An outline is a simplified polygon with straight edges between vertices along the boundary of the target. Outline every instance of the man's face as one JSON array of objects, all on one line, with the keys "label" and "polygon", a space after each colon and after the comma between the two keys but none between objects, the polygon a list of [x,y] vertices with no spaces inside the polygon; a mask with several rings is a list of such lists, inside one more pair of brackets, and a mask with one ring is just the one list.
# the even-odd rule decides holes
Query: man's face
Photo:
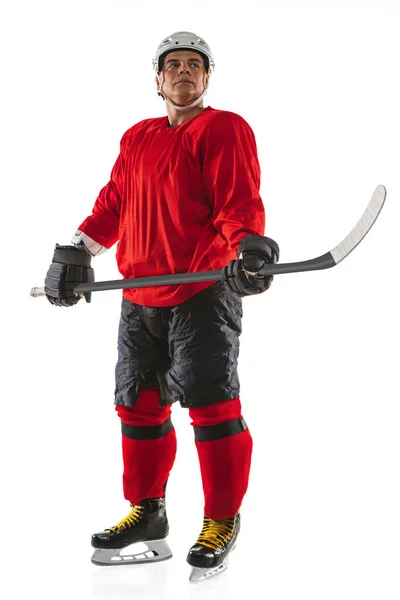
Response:
[{"label": "man's face", "polygon": [[157,77],[157,90],[162,85],[162,91],[172,100],[178,104],[185,104],[198,97],[203,93],[204,84],[207,88],[209,76],[206,72],[202,56],[196,52],[188,50],[170,52],[165,58],[161,73]]}]

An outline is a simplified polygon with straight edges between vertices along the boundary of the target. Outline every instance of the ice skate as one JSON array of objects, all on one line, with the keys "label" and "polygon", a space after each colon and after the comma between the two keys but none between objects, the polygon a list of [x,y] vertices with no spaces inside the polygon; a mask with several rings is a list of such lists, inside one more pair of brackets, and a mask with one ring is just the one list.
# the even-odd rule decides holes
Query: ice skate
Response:
[{"label": "ice skate", "polygon": [[[91,559],[94,564],[103,566],[129,564],[136,564],[166,560],[172,557],[172,553],[166,541],[169,529],[164,498],[145,499],[138,505],[131,505],[132,512],[115,526],[102,532],[93,534],[91,542],[95,550]],[[126,551],[125,549],[140,542],[147,546],[147,550],[135,552],[134,547]]]},{"label": "ice skate", "polygon": [[187,562],[193,567],[189,578],[190,581],[195,582],[203,580],[221,573],[227,569],[230,552],[235,548],[236,541],[240,528],[240,515],[238,512],[232,519],[214,520],[204,517],[203,527],[199,537],[196,543],[189,551],[187,558]]}]

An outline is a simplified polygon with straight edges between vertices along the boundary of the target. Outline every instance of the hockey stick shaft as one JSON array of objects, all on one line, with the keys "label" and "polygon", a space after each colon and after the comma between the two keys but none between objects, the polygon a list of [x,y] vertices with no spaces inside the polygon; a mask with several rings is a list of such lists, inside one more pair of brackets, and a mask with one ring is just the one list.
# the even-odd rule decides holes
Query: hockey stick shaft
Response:
[{"label": "hockey stick shaft", "polygon": [[[223,277],[223,270],[210,271],[147,277],[122,280],[114,280],[81,284],[77,285],[73,290],[76,294],[87,292],[140,288],[146,287],[172,285],[209,281],[220,281]],[[330,253],[327,253],[319,258],[307,261],[291,263],[274,264],[268,265],[262,269],[262,276],[325,269],[336,265]],[[38,297],[44,295],[44,288],[40,288],[36,287],[31,289],[31,296]]]},{"label": "hockey stick shaft", "polygon": [[[299,262],[265,265],[259,272],[260,276],[265,276],[325,269],[333,267],[347,257],[362,240],[374,224],[380,213],[386,198],[386,188],[380,184],[375,190],[366,209],[356,225],[341,243],[330,251],[316,258]],[[155,286],[173,285],[197,282],[222,280],[223,276],[223,270],[210,271],[167,275],[108,281],[80,284],[73,289],[76,294],[87,292],[139,288]],[[44,288],[32,288],[31,296],[36,297],[44,295]]]}]

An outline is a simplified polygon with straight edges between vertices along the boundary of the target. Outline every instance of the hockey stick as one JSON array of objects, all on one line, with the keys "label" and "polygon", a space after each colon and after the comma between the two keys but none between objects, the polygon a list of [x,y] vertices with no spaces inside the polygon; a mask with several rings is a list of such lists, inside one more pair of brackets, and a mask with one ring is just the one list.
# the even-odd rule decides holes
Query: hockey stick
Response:
[{"label": "hockey stick", "polygon": [[[380,213],[386,198],[386,187],[378,184],[365,211],[355,226],[342,242],[328,252],[314,259],[291,263],[273,264],[267,265],[260,270],[259,275],[264,276],[325,269],[334,267],[351,253],[367,234],[377,219]],[[183,284],[185,283],[222,280],[223,274],[222,270],[146,277],[129,279],[98,282],[77,285],[74,290],[76,294],[87,292],[156,286]],[[36,297],[44,295],[44,288],[32,288],[30,295]]]}]

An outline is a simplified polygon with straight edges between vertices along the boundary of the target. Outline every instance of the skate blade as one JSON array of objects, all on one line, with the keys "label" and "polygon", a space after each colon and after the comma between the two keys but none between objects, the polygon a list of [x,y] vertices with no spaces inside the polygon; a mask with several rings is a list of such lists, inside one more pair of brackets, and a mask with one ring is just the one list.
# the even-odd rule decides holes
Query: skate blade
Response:
[{"label": "skate blade", "polygon": [[156,540],[141,542],[147,546],[148,550],[136,553],[132,552],[125,553],[131,546],[134,547],[137,543],[121,549],[95,549],[91,559],[92,563],[99,566],[110,566],[132,564],[141,564],[166,560],[172,557],[172,552],[168,544],[164,539]]},{"label": "skate blade", "polygon": [[193,567],[191,573],[189,577],[189,581],[194,583],[208,579],[221,573],[227,569],[228,565],[228,559],[227,559],[216,567],[210,569],[206,568]]}]

